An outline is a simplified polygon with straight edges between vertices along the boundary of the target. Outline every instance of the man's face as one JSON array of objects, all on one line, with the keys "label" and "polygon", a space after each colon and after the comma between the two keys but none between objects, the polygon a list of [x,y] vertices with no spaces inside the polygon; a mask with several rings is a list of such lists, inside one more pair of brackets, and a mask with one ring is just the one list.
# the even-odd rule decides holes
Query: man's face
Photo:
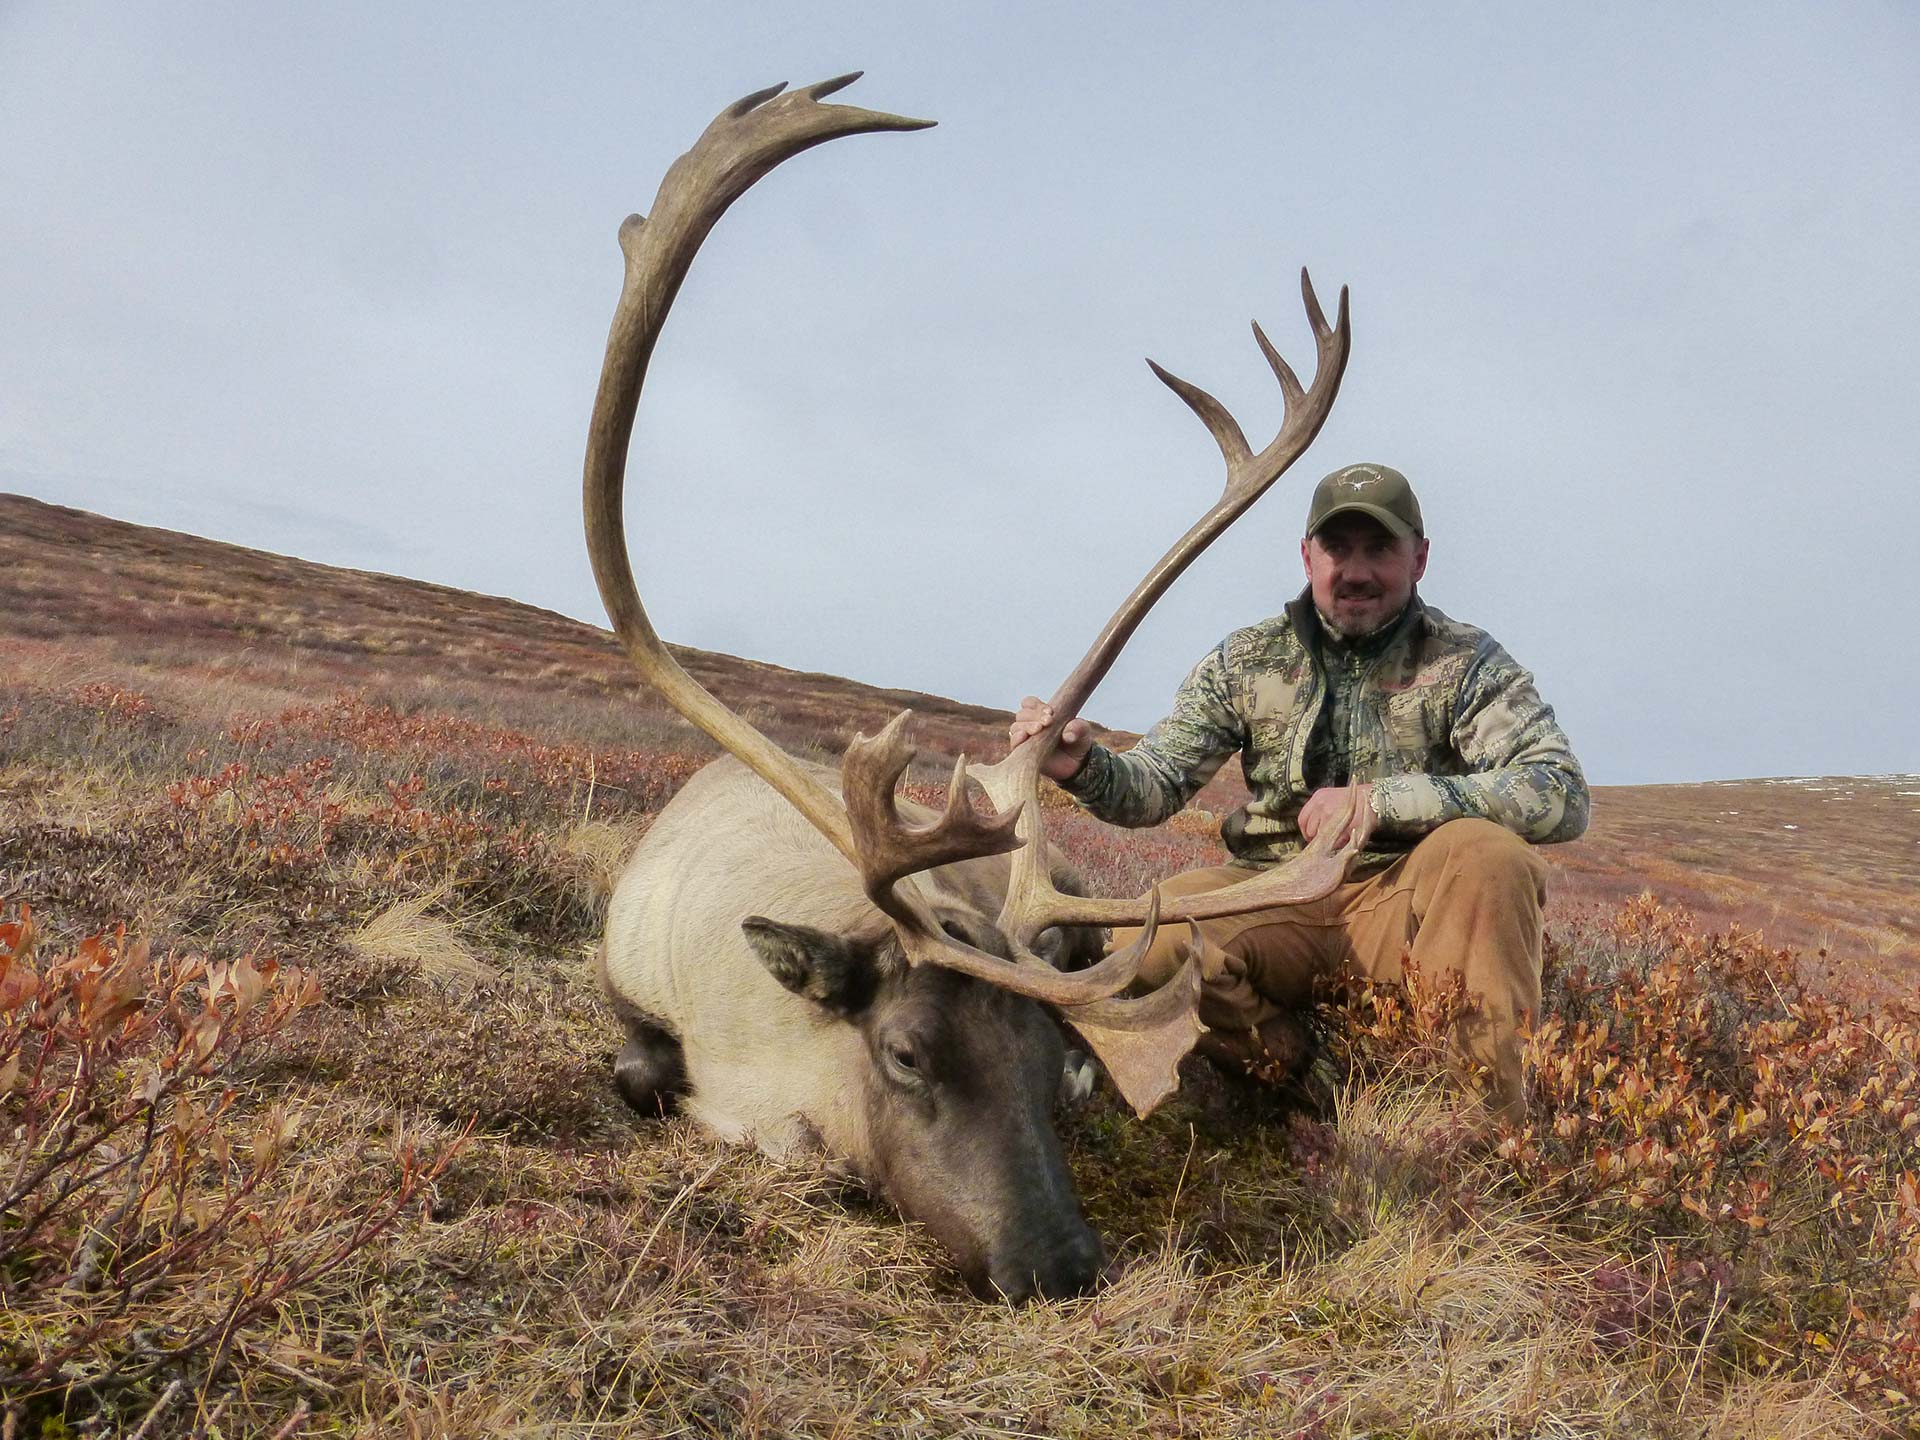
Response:
[{"label": "man's face", "polygon": [[1410,600],[1415,583],[1423,576],[1428,556],[1428,541],[1419,537],[1396,538],[1376,519],[1356,511],[1334,516],[1302,542],[1302,556],[1316,609],[1344,639],[1367,636],[1395,618]]}]

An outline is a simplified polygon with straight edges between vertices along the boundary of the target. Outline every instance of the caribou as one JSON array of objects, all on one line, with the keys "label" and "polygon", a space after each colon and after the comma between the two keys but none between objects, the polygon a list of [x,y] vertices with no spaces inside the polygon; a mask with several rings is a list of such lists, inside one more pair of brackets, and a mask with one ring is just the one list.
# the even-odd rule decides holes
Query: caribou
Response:
[{"label": "caribou", "polygon": [[[975,1294],[1014,1301],[1081,1294],[1099,1279],[1103,1247],[1085,1219],[1052,1120],[1066,1052],[1057,1016],[1096,1057],[1123,1098],[1143,1117],[1178,1085],[1177,1067],[1201,1034],[1197,949],[1170,981],[1146,994],[1128,994],[1157,926],[1319,899],[1343,880],[1365,825],[1331,825],[1293,862],[1223,891],[1177,901],[1085,897],[1045,840],[1039,769],[1152,605],[1180,573],[1303,453],[1327,419],[1351,346],[1346,291],[1330,324],[1304,271],[1301,290],[1317,349],[1314,377],[1305,388],[1256,323],[1253,333],[1284,394],[1284,420],[1273,441],[1256,452],[1229,411],[1205,391],[1148,362],[1213,434],[1228,467],[1223,494],[1134,588],[1052,700],[1053,726],[996,763],[954,762],[944,809],[913,804],[896,792],[915,755],[907,734],[911,711],[848,745],[839,771],[793,758],[689,677],[657,636],[639,597],[624,533],[623,489],[631,431],[649,360],[673,300],[703,240],[728,207],[778,164],[825,141],[853,134],[920,130],[933,123],[824,101],[860,77],[855,73],[793,91],[773,85],[726,107],[667,172],[649,217],[630,216],[618,230],[626,266],[590,423],[583,503],[591,565],[616,638],[646,681],[725,750],[662,809],[616,885],[596,967],[628,1037],[614,1067],[621,1094],[643,1113],[682,1107],[718,1135],[784,1157],[812,1151],[861,1175],[944,1247]],[[1111,926],[1142,927],[1137,941],[1103,956],[1088,938]]]}]

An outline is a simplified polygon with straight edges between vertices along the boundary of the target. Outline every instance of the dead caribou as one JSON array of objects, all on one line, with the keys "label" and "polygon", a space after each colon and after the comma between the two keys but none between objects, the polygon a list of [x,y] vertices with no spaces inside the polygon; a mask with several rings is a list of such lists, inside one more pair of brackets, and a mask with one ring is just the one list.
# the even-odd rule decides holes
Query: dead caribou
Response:
[{"label": "dead caribou", "polygon": [[[729,205],[782,160],[840,135],[921,129],[930,123],[821,101],[858,77],[846,76],[791,93],[776,85],[727,107],[665,175],[651,217],[630,216],[619,231],[627,265],[591,421],[583,493],[591,563],[615,634],[645,678],[730,753],[688,783],[656,820],[616,887],[600,956],[601,976],[630,1036],[616,1068],[624,1095],[644,1110],[676,1097],[717,1134],[780,1154],[814,1146],[865,1175],[948,1250],[976,1294],[1021,1299],[1079,1294],[1098,1278],[1102,1246],[1085,1221],[1051,1121],[1063,1052],[1051,1005],[1100,1060],[1126,1100],[1143,1116],[1177,1085],[1176,1067],[1199,1035],[1195,961],[1153,994],[1123,998],[1156,925],[1320,898],[1341,880],[1360,835],[1341,850],[1322,843],[1258,880],[1163,908],[1157,899],[1085,899],[1056,884],[1038,800],[1038,769],[1151,606],[1183,569],[1308,447],[1332,407],[1350,347],[1346,295],[1329,325],[1303,272],[1302,289],[1318,352],[1313,384],[1305,390],[1256,325],[1253,331],[1285,394],[1285,420],[1273,442],[1255,453],[1230,414],[1205,391],[1153,367],[1216,437],[1229,472],[1223,496],[1149,571],[1052,699],[1055,727],[994,765],[956,763],[944,812],[901,803],[895,789],[914,754],[903,734],[910,712],[848,746],[840,774],[792,758],[693,681],[659,642],[637,594],[624,536],[622,490],[629,440],[647,364],[670,306],[701,242]],[[1139,942],[1080,969],[1057,969],[1049,953],[1064,927],[1145,926]]]}]

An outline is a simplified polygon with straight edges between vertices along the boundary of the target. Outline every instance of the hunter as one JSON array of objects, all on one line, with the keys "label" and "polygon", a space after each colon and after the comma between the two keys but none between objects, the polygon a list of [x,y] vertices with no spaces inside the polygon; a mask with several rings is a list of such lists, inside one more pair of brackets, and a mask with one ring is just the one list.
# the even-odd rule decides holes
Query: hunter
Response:
[{"label": "hunter", "polygon": [[[1331,473],[1315,489],[1300,550],[1308,585],[1279,615],[1233,632],[1198,663],[1175,694],[1171,713],[1124,754],[1095,743],[1084,721],[1069,721],[1044,772],[1100,820],[1123,826],[1155,826],[1181,810],[1232,753],[1240,753],[1251,799],[1221,824],[1232,863],[1173,876],[1159,887],[1167,899],[1229,886],[1291,856],[1357,801],[1373,815],[1373,832],[1346,882],[1322,902],[1200,922],[1204,1048],[1216,1059],[1271,1079],[1290,1070],[1306,1052],[1302,1022],[1318,980],[1342,972],[1385,982],[1400,979],[1405,956],[1431,981],[1459,974],[1470,1004],[1454,1038],[1460,1078],[1498,1118],[1518,1123],[1526,1114],[1519,1028],[1540,1006],[1547,866],[1532,847],[1577,838],[1588,824],[1589,794],[1580,765],[1533,680],[1486,632],[1446,617],[1416,593],[1430,554],[1419,504],[1404,474],[1380,464],[1354,464]],[[1189,936],[1185,925],[1161,933],[1142,966],[1141,980],[1157,986],[1174,972]],[[1051,724],[1051,708],[1029,695],[1008,730],[1015,747]]]}]

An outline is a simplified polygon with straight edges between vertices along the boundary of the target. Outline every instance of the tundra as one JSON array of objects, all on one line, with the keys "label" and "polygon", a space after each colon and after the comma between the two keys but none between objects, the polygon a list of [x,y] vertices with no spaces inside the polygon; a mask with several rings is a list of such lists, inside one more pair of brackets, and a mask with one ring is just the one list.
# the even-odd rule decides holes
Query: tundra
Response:
[{"label": "tundra", "polygon": [[[1272,443],[1254,452],[1228,410],[1200,388],[1153,367],[1211,431],[1228,465],[1225,492],[1136,586],[1052,700],[1053,726],[992,766],[956,761],[943,810],[904,803],[895,790],[915,755],[905,736],[910,711],[848,746],[839,773],[791,757],[688,677],[656,635],[639,598],[625,540],[622,497],[629,439],[649,359],[673,299],[702,241],[730,204],[782,160],[840,135],[921,129],[930,123],[821,101],[859,77],[852,74],[789,93],[777,85],[728,106],[666,173],[650,217],[630,216],[619,229],[626,267],[590,425],[584,487],[587,541],[596,580],[616,636],[645,679],[729,753],[689,781],[651,827],[616,887],[600,956],[600,974],[629,1038],[615,1065],[620,1091],[641,1111],[659,1113],[677,1103],[720,1136],[785,1156],[812,1150],[861,1174],[946,1248],[975,1294],[1019,1300],[1080,1294],[1098,1279],[1103,1248],[1085,1220],[1051,1120],[1065,1050],[1051,1008],[1099,1059],[1124,1098],[1143,1116],[1177,1085],[1177,1066],[1199,1036],[1197,955],[1158,991],[1125,996],[1157,926],[1320,898],[1339,883],[1364,838],[1363,823],[1336,849],[1337,825],[1291,863],[1232,888],[1176,902],[1081,897],[1047,847],[1038,795],[1040,767],[1153,603],[1191,561],[1306,450],[1332,407],[1351,344],[1345,291],[1330,325],[1303,271],[1301,288],[1318,349],[1313,383],[1304,389],[1256,324],[1253,331],[1283,390],[1286,417]],[[1142,926],[1135,943],[1074,969],[1077,927]]]}]

